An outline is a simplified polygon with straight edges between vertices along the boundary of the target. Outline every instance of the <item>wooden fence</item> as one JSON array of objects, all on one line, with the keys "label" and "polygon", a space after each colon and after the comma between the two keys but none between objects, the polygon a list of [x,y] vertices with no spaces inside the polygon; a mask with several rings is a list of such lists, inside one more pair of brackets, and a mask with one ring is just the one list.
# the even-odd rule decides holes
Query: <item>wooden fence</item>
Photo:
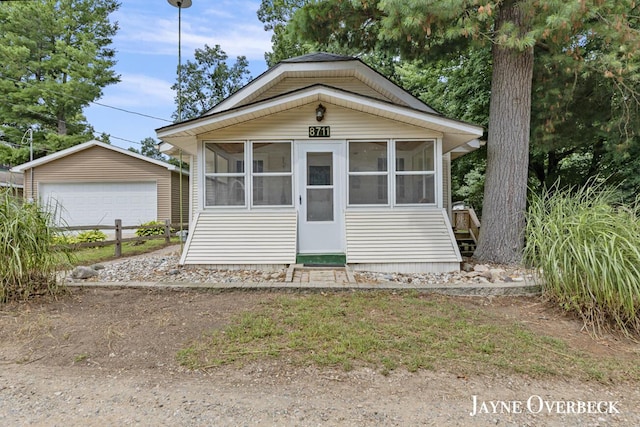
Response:
[{"label": "wooden fence", "polygon": [[[115,230],[115,240],[109,240],[93,242],[83,242],[71,244],[72,248],[95,247],[107,246],[113,244],[115,245],[114,255],[117,257],[122,257],[122,243],[138,241],[140,242],[155,239],[165,239],[165,243],[170,243],[171,230],[180,229],[182,225],[183,230],[188,230],[188,224],[176,224],[171,224],[169,220],[165,220],[164,224],[145,225],[123,226],[121,219],[116,219],[113,226],[103,225],[87,225],[63,227],[58,227],[54,229],[57,231],[70,231],[105,230]],[[164,233],[146,236],[124,237],[122,235],[123,230],[153,229],[162,228]]]}]

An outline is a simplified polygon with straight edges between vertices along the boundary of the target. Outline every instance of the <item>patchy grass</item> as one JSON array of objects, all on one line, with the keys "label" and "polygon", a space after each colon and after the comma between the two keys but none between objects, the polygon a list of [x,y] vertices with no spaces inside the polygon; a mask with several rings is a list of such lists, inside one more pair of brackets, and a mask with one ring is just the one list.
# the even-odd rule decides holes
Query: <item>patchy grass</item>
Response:
[{"label": "patchy grass", "polygon": [[[86,265],[115,259],[114,255],[115,249],[115,245],[109,245],[107,246],[88,248],[83,248],[73,251],[71,263],[71,266]],[[122,257],[138,255],[154,251],[167,246],[164,239],[154,239],[141,242],[127,242],[122,244]],[[170,245],[180,243],[179,237],[172,237]],[[65,267],[69,267],[69,260],[65,259],[61,261]]]},{"label": "patchy grass", "polygon": [[627,362],[611,360],[596,360],[573,350],[564,341],[535,333],[520,323],[491,316],[480,308],[467,308],[446,297],[421,295],[417,293],[357,293],[343,293],[281,296],[263,304],[257,310],[239,313],[225,329],[215,331],[190,344],[177,353],[178,362],[191,369],[207,369],[222,365],[239,364],[265,358],[279,358],[295,364],[315,364],[321,366],[336,366],[349,370],[357,366],[369,366],[383,373],[399,368],[415,371],[422,369],[446,370],[462,375],[484,374],[496,372],[525,374],[533,377],[556,376],[605,381],[619,379],[640,379],[640,368]]}]

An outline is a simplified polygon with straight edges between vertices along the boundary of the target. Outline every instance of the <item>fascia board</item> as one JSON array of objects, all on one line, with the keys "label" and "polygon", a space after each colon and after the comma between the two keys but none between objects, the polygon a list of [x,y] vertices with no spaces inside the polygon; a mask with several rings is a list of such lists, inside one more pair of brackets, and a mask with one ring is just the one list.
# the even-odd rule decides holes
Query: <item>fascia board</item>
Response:
[{"label": "fascia board", "polygon": [[16,166],[10,170],[13,172],[24,172],[24,171],[56,160],[92,147],[97,146],[123,154],[160,166],[164,167],[169,170],[174,170],[176,166],[154,159],[152,159],[143,155],[95,140],[91,140],[84,143],[76,145],[32,161]]}]

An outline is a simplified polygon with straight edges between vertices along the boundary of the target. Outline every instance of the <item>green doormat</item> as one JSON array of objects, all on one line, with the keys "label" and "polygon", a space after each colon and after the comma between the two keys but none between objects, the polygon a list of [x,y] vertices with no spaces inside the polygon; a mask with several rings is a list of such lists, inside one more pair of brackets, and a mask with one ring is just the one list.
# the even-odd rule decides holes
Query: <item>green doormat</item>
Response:
[{"label": "green doormat", "polygon": [[332,266],[344,266],[346,263],[346,254],[298,254],[296,258],[296,263],[299,264],[309,265]]}]

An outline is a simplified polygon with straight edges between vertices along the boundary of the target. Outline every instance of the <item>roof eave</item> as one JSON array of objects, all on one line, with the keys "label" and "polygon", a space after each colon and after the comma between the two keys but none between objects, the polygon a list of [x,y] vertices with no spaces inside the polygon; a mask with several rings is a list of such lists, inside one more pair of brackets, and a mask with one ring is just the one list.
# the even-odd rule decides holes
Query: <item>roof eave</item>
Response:
[{"label": "roof eave", "polygon": [[155,130],[159,138],[173,145],[181,145],[180,139],[192,141],[196,139],[198,135],[210,132],[220,128],[255,119],[317,101],[343,106],[367,113],[376,114],[390,119],[399,117],[404,118],[404,122],[428,128],[445,133],[457,134],[460,138],[452,138],[452,149],[469,141],[481,137],[484,130],[478,126],[448,118],[440,115],[393,104],[339,89],[322,85],[315,85],[310,87],[256,103],[198,118],[188,122],[179,123]]},{"label": "roof eave", "polygon": [[97,146],[136,158],[165,168],[169,170],[176,170],[175,166],[159,160],[153,159],[143,155],[95,140],[91,140],[84,143],[73,146],[68,148],[26,163],[13,167],[10,171],[22,173],[27,170],[76,153],[92,147]]}]

